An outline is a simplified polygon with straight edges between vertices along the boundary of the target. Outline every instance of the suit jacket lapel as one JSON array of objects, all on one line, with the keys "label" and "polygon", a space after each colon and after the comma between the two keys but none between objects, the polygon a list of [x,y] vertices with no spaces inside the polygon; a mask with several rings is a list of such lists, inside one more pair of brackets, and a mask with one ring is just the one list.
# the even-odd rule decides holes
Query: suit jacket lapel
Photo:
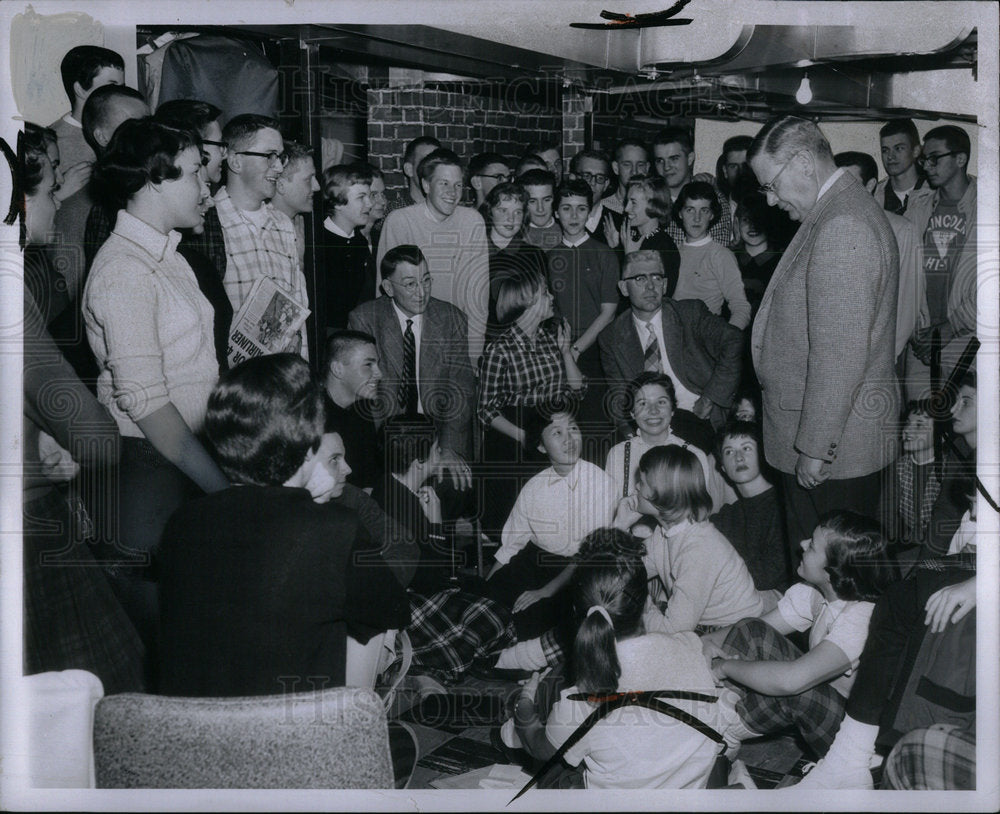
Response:
[{"label": "suit jacket lapel", "polygon": [[419,350],[420,378],[424,380],[436,377],[441,366],[441,342],[439,341],[440,327],[433,301],[431,301],[423,315],[420,351]]},{"label": "suit jacket lapel", "polygon": [[623,322],[623,329],[618,346],[624,358],[622,368],[626,370],[635,369],[642,370],[644,366],[644,356],[642,343],[635,329],[634,320],[631,310],[625,313],[626,318]]},{"label": "suit jacket lapel", "polygon": [[825,211],[850,182],[850,176],[845,172],[834,183],[824,196],[816,203],[800,226],[788,247],[785,251],[762,297],[761,304],[753,324],[751,340],[751,350],[755,366],[758,361],[759,342],[768,318],[772,299],[784,279],[797,264],[797,256],[812,238],[812,232]]},{"label": "suit jacket lapel", "polygon": [[[668,362],[681,359],[683,352],[683,337],[677,334],[679,325],[675,313],[664,304],[661,308],[661,323],[664,342]],[[670,367],[679,375],[678,371],[684,367],[670,363]]]}]

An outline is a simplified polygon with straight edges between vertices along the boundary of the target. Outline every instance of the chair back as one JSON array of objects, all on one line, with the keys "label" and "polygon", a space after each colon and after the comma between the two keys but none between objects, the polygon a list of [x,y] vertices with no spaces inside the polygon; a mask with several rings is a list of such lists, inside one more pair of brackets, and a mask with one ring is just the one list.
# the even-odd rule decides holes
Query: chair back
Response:
[{"label": "chair back", "polygon": [[[27,715],[24,746],[27,750],[28,764],[28,784],[35,788],[94,788],[92,733],[95,706],[103,695],[103,687],[99,677],[87,671],[73,669],[40,673],[20,678],[18,683],[26,709],[19,710]],[[13,774],[12,762],[3,772],[9,777]]]},{"label": "chair back", "polygon": [[385,710],[382,701],[372,690],[346,687],[306,693],[230,698],[182,698],[135,694],[108,696],[97,704],[94,725],[94,753],[97,788],[394,788]]}]

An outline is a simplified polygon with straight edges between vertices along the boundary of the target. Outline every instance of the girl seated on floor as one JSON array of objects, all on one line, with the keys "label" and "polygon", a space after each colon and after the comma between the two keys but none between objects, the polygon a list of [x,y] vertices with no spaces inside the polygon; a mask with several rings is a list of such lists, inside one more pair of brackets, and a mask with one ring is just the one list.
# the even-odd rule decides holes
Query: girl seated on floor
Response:
[{"label": "girl seated on floor", "polygon": [[[820,757],[828,750],[844,716],[845,705],[867,636],[874,602],[895,577],[895,568],[886,555],[886,542],[875,521],[847,511],[837,511],[822,517],[811,538],[802,542],[803,556],[797,572],[803,581],[789,588],[774,609],[761,618],[743,620],[731,627],[703,636],[703,647],[717,681],[733,684],[743,697],[736,707],[742,724],[739,741],[795,725],[810,748]],[[809,651],[803,654],[786,636],[792,632],[809,630]]]},{"label": "girl seated on floor", "polygon": [[[509,610],[446,579],[424,579],[420,571],[425,568],[424,552],[437,553],[433,537],[440,505],[425,510],[408,504],[405,494],[386,501],[385,509],[362,489],[342,481],[350,469],[341,438],[339,421],[329,422],[323,440],[322,445],[329,453],[322,462],[332,476],[326,481],[310,481],[306,486],[316,503],[333,502],[356,513],[373,540],[380,542],[378,556],[384,560],[402,586],[407,587],[411,622],[405,629],[412,645],[413,659],[409,673],[421,693],[444,692],[443,684],[455,683],[478,661],[495,659],[500,651],[517,641]],[[389,421],[386,439],[390,472],[401,468],[411,474],[401,486],[411,487],[421,482],[420,469],[432,470],[437,444],[433,425],[422,417]],[[417,488],[414,499],[424,505],[436,503],[436,496],[420,500],[424,492]],[[431,563],[430,570],[440,577],[440,564]],[[340,483],[336,488],[328,489],[326,483]],[[363,559],[355,564],[364,568]],[[420,467],[429,461],[432,466]]]},{"label": "girl seated on floor", "polygon": [[777,600],[777,591],[757,591],[745,562],[725,537],[708,520],[711,504],[700,463],[691,451],[673,444],[649,449],[639,460],[635,492],[619,501],[614,526],[627,531],[646,514],[656,519],[656,527],[646,542],[647,552],[645,562],[650,577],[659,577],[667,597],[657,590],[650,598],[644,618],[647,631],[671,633],[729,625],[747,617],[757,617],[773,607]]},{"label": "girl seated on floor", "polygon": [[784,518],[777,490],[771,483],[764,458],[760,424],[744,421],[732,421],[719,433],[716,456],[721,470],[740,495],[734,503],[726,505],[711,517],[710,521],[733,545],[747,564],[757,588],[784,591],[792,583],[793,575],[790,553],[786,538]]},{"label": "girl seated on floor", "polygon": [[976,489],[974,480],[966,480],[963,489],[968,508],[945,556],[917,562],[906,578],[889,586],[875,604],[856,676],[846,703],[846,714],[827,753],[795,788],[806,789],[841,788],[872,789],[871,760],[893,746],[893,753],[887,758],[882,788],[935,789],[975,788],[975,711],[976,677],[975,616],[969,617],[976,607]]},{"label": "girl seated on floor", "polygon": [[550,466],[529,480],[520,493],[503,529],[501,546],[496,555],[496,561],[487,578],[484,594],[513,612],[519,643],[503,654],[497,664],[498,668],[540,669],[550,662],[537,638],[565,620],[565,587],[572,573],[573,559],[583,538],[593,530],[610,524],[614,507],[613,484],[603,470],[581,458],[581,433],[573,415],[563,407],[534,409],[526,422],[528,443],[547,456]]},{"label": "girl seated on floor", "polygon": [[[642,620],[648,592],[642,545],[620,530],[598,529],[582,542],[570,590],[576,631],[572,659],[575,684],[558,692],[554,674],[539,685],[538,673],[523,689],[515,708],[515,716],[499,733],[507,748],[523,747],[534,758],[547,761],[598,706],[590,701],[570,699],[574,693],[600,697],[627,691],[682,690],[718,696],[706,664],[700,655],[697,636],[691,632],[668,635],[646,632]],[[565,752],[564,761],[584,769],[547,775],[542,786],[645,789],[664,788],[705,788],[720,747],[693,727],[665,714],[641,707],[630,706],[611,712]],[[716,730],[725,729],[724,708],[715,702],[671,699],[665,700]]]},{"label": "girl seated on floor", "polygon": [[629,383],[627,394],[629,411],[637,431],[636,436],[618,444],[609,451],[604,469],[614,482],[617,496],[621,497],[633,493],[640,456],[652,447],[673,444],[686,448],[694,453],[702,467],[712,504],[712,512],[718,512],[724,504],[735,502],[736,495],[719,474],[713,458],[672,431],[671,420],[676,409],[676,401],[674,385],[670,377],[662,373],[648,371],[640,374]]}]

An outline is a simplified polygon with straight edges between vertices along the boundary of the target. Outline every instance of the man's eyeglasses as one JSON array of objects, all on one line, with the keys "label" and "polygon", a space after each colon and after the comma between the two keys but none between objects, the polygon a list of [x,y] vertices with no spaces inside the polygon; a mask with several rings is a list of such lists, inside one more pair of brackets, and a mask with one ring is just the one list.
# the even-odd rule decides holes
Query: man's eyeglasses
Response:
[{"label": "man's eyeglasses", "polygon": [[416,293],[419,290],[430,287],[432,284],[432,280],[430,276],[427,276],[419,280],[409,279],[402,283],[394,282],[392,286],[398,286],[411,295]]},{"label": "man's eyeglasses", "polygon": [[624,278],[625,281],[633,281],[640,286],[644,286],[651,282],[658,285],[664,280],[664,274],[652,273],[650,274],[640,274]]},{"label": "man's eyeglasses", "polygon": [[785,162],[771,180],[770,182],[760,185],[758,190],[763,194],[777,194],[776,190],[774,186],[780,176],[797,154],[796,152]]},{"label": "man's eyeglasses", "polygon": [[222,148],[227,147],[227,144],[224,142],[211,140],[202,138],[201,141],[202,144],[210,145]]},{"label": "man's eyeglasses", "polygon": [[604,184],[609,180],[609,176],[605,174],[599,173],[580,172],[582,173],[577,173],[577,177],[581,178],[588,183]]},{"label": "man's eyeglasses", "polygon": [[285,151],[280,153],[276,151],[265,152],[247,151],[236,151],[237,154],[254,156],[266,159],[270,163],[279,162],[283,168],[288,162],[288,155]]},{"label": "man's eyeglasses", "polygon": [[512,181],[514,177],[514,173],[506,173],[486,174],[480,173],[475,177],[486,178],[492,178],[498,183],[503,183]]},{"label": "man's eyeglasses", "polygon": [[956,151],[942,152],[944,153],[931,154],[919,157],[916,161],[921,167],[926,166],[936,166],[940,159],[950,156],[958,155]]}]

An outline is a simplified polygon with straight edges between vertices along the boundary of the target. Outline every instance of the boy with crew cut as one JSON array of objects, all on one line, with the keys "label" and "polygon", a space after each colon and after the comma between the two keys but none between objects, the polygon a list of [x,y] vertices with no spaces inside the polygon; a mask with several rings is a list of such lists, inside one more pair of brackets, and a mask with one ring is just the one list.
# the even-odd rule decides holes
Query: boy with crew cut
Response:
[{"label": "boy with crew cut", "polygon": [[595,150],[583,150],[575,155],[570,163],[570,178],[583,180],[590,186],[592,193],[592,207],[586,223],[587,232],[603,243],[607,243],[606,228],[610,228],[615,235],[621,228],[622,214],[606,211],[602,204],[603,197],[609,186],[611,178],[611,160],[604,152]]},{"label": "boy with crew cut", "polygon": [[424,196],[417,173],[417,168],[424,157],[443,146],[439,140],[430,135],[422,135],[412,140],[407,144],[402,157],[401,170],[406,181],[406,187],[387,196],[386,213],[424,201]]},{"label": "boy with crew cut", "polygon": [[[682,188],[693,180],[693,170],[695,161],[694,142],[692,134],[686,129],[681,127],[668,127],[658,133],[651,145],[653,153],[655,172],[667,182],[672,203],[676,201]],[[731,214],[727,197],[713,184],[721,215],[712,226],[709,232],[713,240],[723,246],[728,246],[732,238],[732,225]],[[679,224],[671,220],[667,227],[667,232],[677,245],[684,243],[685,235]]]},{"label": "boy with crew cut", "polygon": [[908,118],[890,120],[879,131],[882,164],[888,177],[878,183],[873,194],[885,210],[903,216],[912,202],[932,195],[932,191],[927,184],[919,163],[921,152],[920,136],[912,120]]},{"label": "boy with crew cut", "polygon": [[614,194],[605,197],[602,201],[604,209],[620,215],[624,214],[626,191],[629,180],[635,175],[648,175],[650,168],[648,147],[642,142],[634,139],[624,139],[616,145],[611,164],[611,168],[617,178],[618,184]]},{"label": "boy with crew cut", "polygon": [[947,375],[954,366],[958,356],[977,329],[977,180],[967,172],[972,148],[969,136],[961,127],[946,124],[925,133],[921,161],[932,193],[929,197],[912,200],[906,215],[916,224],[922,243],[922,254],[929,324],[914,331],[910,346],[915,359],[908,359],[906,377],[907,395],[925,395],[920,385],[926,385],[928,372],[917,363],[929,364],[932,333],[939,330],[942,343],[942,374]]},{"label": "boy with crew cut", "polygon": [[276,181],[275,194],[271,202],[279,211],[283,212],[292,220],[296,234],[296,244],[300,266],[304,264],[305,248],[305,220],[302,216],[313,211],[315,193],[321,190],[317,181],[312,148],[304,144],[286,140],[284,149],[289,161]]},{"label": "boy with crew cut", "polygon": [[[225,183],[213,197],[224,237],[227,257],[224,284],[234,310],[237,314],[257,281],[266,276],[303,308],[310,308],[308,289],[298,256],[294,225],[288,216],[272,204],[277,182],[289,160],[277,119],[256,114],[241,114],[232,118],[223,129],[222,140],[227,146]],[[304,323],[297,336],[284,350],[299,353],[308,360],[306,329]]]},{"label": "boy with crew cut", "polygon": [[71,110],[50,125],[57,135],[61,164],[65,173],[82,163],[91,164],[96,158],[95,152],[84,137],[82,126],[82,116],[84,104],[94,90],[107,84],[124,85],[124,61],[121,55],[112,50],[92,45],[80,45],[69,50],[61,61],[60,70],[63,85],[71,105]]},{"label": "boy with crew cut", "polygon": [[527,224],[524,231],[525,243],[547,250],[559,245],[562,240],[562,232],[554,217],[553,210],[556,183],[554,175],[546,169],[532,168],[517,177],[517,181],[526,191]]},{"label": "boy with crew cut", "polygon": [[483,205],[489,193],[497,184],[512,181],[512,175],[510,165],[505,157],[495,152],[487,152],[474,155],[470,162],[468,169],[469,185],[472,189],[475,197],[474,206],[482,214]]}]

